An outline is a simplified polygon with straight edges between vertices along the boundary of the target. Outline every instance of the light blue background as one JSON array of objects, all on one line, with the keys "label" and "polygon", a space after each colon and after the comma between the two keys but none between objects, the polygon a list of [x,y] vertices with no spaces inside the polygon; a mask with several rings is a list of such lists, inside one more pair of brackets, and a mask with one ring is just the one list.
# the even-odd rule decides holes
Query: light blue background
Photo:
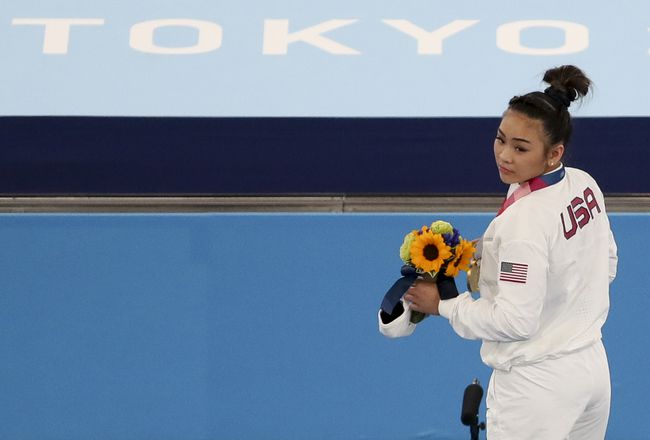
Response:
[{"label": "light blue background", "polygon": [[[470,433],[459,421],[462,391],[475,376],[487,385],[489,370],[480,363],[478,342],[460,340],[442,318],[427,318],[410,338],[389,341],[377,332],[376,314],[382,295],[399,274],[398,249],[405,232],[441,217],[454,223],[467,238],[480,235],[492,216],[485,214],[326,214],[0,215],[0,323],[0,438],[25,440],[258,439],[467,439]],[[649,385],[648,322],[650,276],[645,265],[650,214],[614,214],[610,216],[619,248],[619,274],[612,286],[612,308],[603,334],[611,365],[613,401],[608,440],[640,440],[646,438],[645,420]]]},{"label": "light blue background", "polygon": [[[650,74],[650,3],[645,0],[614,2],[582,0],[545,2],[475,1],[434,2],[427,0],[400,2],[384,0],[305,2],[287,0],[187,1],[64,0],[45,2],[38,0],[3,0],[0,16],[0,115],[248,116],[499,116],[511,96],[543,88],[541,76],[548,67],[570,63],[581,66],[596,83],[595,94],[581,109],[573,108],[576,116],[650,116],[650,87],[646,84]],[[129,47],[129,28],[139,22],[167,18],[187,18],[217,22],[223,29],[223,45],[218,51],[197,55],[155,55],[137,52]],[[589,49],[576,54],[557,56],[535,56],[506,53],[496,47],[496,29],[502,24],[522,20],[560,20],[581,23],[589,28]],[[287,56],[262,55],[264,19],[289,19],[291,33],[333,19],[358,19],[356,23],[323,35],[363,53],[357,56],[336,56],[302,42],[289,45]],[[417,55],[415,39],[383,23],[381,19],[406,19],[429,32],[457,19],[480,19],[479,23],[445,40],[442,55]],[[12,18],[104,18],[104,26],[73,26],[67,55],[43,55],[43,26],[12,26]],[[560,31],[537,29],[522,33],[522,43],[531,47],[558,47],[564,43]],[[168,47],[192,46],[196,37],[189,29],[167,29],[156,34],[156,44]]]}]

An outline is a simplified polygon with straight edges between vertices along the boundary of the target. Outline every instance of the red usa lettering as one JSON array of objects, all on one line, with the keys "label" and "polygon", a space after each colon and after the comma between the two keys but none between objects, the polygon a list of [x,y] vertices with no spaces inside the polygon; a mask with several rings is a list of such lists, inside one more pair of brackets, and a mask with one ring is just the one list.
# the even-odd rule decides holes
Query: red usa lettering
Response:
[{"label": "red usa lettering", "polygon": [[593,192],[588,186],[583,192],[582,197],[574,197],[566,208],[566,212],[570,226],[567,230],[567,220],[565,220],[564,212],[560,214],[564,235],[567,240],[573,237],[579,229],[581,229],[588,224],[590,220],[594,218],[594,209],[600,214],[601,210]]}]

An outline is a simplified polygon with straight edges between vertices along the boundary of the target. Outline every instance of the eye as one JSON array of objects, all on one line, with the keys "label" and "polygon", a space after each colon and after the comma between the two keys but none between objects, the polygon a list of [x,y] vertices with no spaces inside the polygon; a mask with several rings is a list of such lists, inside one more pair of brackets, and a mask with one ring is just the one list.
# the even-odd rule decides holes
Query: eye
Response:
[{"label": "eye", "polygon": [[504,143],[504,139],[499,135],[496,136],[496,141],[502,144]]},{"label": "eye", "polygon": [[513,148],[518,152],[524,152],[528,151],[528,149],[524,147],[518,145]]}]

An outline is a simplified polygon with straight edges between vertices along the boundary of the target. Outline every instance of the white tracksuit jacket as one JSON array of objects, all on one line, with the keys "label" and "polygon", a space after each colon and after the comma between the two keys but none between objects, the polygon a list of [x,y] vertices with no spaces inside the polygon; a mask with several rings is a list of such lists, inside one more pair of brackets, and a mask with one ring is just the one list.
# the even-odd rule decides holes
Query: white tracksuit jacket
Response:
[{"label": "white tracksuit jacket", "polygon": [[[467,291],[456,298],[440,302],[440,314],[448,319],[455,332],[465,339],[482,339],[481,357],[488,366],[500,370],[508,370],[513,366],[527,365],[579,350],[600,340],[602,327],[607,317],[609,305],[609,283],[615,278],[617,265],[616,246],[605,209],[603,195],[593,178],[581,170],[566,167],[566,176],[558,183],[534,192],[516,201],[490,223],[484,235],[479,286],[481,298],[474,300]],[[519,184],[513,184],[509,191],[510,195]]]}]

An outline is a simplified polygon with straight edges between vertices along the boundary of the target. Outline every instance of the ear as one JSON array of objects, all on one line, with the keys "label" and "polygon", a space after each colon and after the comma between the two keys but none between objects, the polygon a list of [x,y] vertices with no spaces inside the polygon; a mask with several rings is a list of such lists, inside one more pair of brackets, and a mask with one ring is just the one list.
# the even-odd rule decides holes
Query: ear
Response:
[{"label": "ear", "polygon": [[557,144],[550,149],[547,154],[547,161],[550,166],[553,166],[561,161],[565,150],[564,144]]}]

